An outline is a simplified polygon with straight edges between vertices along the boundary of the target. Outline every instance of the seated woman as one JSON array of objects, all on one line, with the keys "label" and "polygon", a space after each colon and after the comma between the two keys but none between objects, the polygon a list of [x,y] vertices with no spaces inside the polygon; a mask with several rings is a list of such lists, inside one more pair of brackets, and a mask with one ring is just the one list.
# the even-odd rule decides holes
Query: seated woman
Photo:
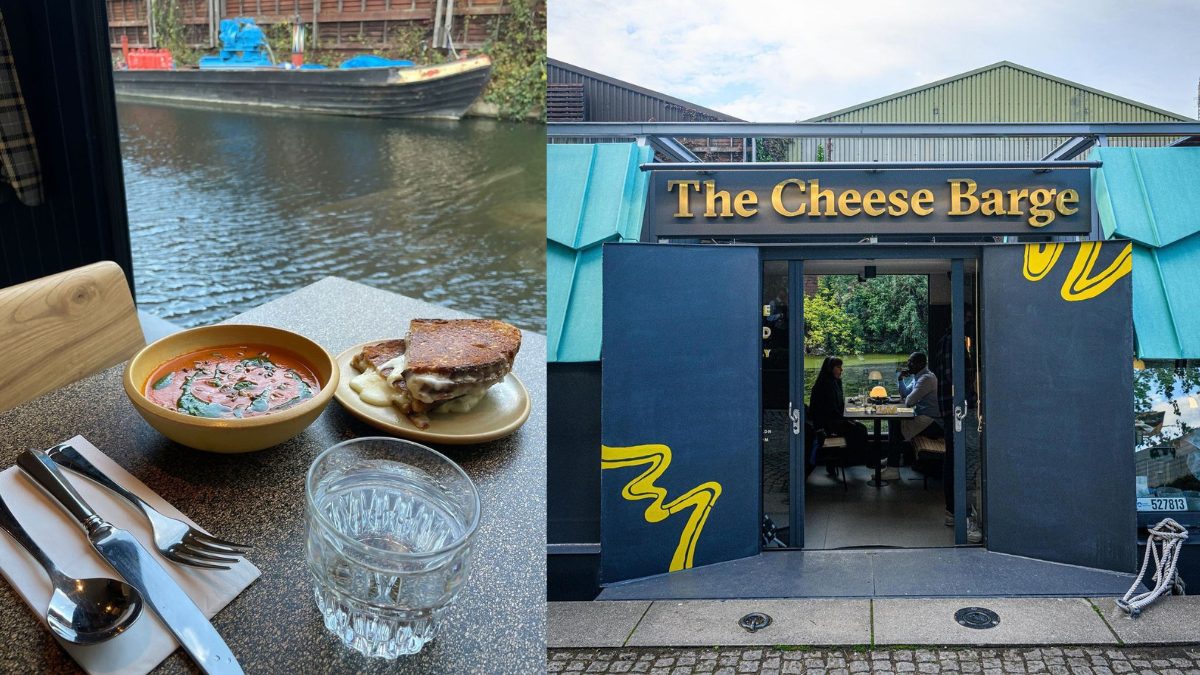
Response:
[{"label": "seated woman", "polygon": [[[809,406],[809,415],[813,425],[827,434],[845,438],[849,457],[858,458],[865,457],[867,446],[867,428],[860,423],[844,418],[844,410],[845,402],[842,385],[843,363],[842,359],[830,356],[825,358],[811,391]],[[831,464],[826,471],[832,474],[833,468]]]}]

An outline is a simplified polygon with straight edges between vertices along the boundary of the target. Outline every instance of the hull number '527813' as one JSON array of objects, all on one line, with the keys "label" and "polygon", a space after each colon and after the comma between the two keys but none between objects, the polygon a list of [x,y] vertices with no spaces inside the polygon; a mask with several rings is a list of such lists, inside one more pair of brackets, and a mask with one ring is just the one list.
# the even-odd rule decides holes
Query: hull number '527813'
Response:
[{"label": "hull number '527813'", "polygon": [[1188,511],[1186,498],[1178,497],[1150,497],[1150,498],[1137,498],[1137,511]]}]

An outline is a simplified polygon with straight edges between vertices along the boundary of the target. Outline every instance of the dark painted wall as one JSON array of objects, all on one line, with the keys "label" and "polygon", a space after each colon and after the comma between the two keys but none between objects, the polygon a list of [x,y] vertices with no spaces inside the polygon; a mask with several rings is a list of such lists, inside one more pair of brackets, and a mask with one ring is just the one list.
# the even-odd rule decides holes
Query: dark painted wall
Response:
[{"label": "dark painted wall", "polygon": [[599,362],[579,363],[549,363],[547,377],[547,489],[548,519],[547,542],[552,543],[598,543],[600,539],[600,457],[601,366]]},{"label": "dark painted wall", "polygon": [[[989,550],[1060,562],[1128,572],[1135,568],[1136,522],[1134,485],[1131,290],[1129,274],[1113,275],[1114,283],[1097,296],[1068,302],[1061,294],[1083,244],[1066,243],[1051,270],[1038,282],[1025,276],[1025,245],[986,247],[982,263],[984,391],[982,404],[987,444],[987,534]],[[1123,253],[1123,242],[1105,242],[1087,277],[1095,278]],[[1082,279],[1074,287],[1089,287]]]},{"label": "dark painted wall", "polygon": [[104,1],[0,0],[18,73],[38,147],[43,174],[45,203],[31,209],[10,196],[0,203],[0,288],[100,260],[114,260],[124,268],[132,289],[132,267],[109,52]]},{"label": "dark painted wall", "polygon": [[[676,555],[694,541],[693,567],[757,554],[760,525],[760,349],[761,341],[760,264],[756,248],[629,244],[611,244],[604,247],[602,468],[601,483],[601,575],[604,583],[668,572]],[[707,512],[707,521],[696,521]]]}]

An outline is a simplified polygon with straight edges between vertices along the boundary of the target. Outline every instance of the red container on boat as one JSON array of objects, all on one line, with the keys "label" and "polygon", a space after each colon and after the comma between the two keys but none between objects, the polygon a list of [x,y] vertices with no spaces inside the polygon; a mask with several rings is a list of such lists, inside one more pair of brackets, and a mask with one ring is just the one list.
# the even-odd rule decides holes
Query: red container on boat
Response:
[{"label": "red container on boat", "polygon": [[132,70],[168,70],[173,68],[173,59],[169,50],[163,49],[136,49],[129,52],[127,59],[128,68]]},{"label": "red container on boat", "polygon": [[128,36],[122,36],[121,41],[122,52],[126,64],[126,68],[132,70],[169,70],[173,68],[173,58],[170,51],[166,49],[128,49]]}]

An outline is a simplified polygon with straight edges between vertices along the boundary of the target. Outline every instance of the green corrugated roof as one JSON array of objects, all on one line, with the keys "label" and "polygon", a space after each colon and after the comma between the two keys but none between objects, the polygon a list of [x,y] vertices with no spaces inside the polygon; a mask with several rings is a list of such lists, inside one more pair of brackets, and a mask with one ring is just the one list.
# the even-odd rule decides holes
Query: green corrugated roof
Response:
[{"label": "green corrugated roof", "polygon": [[1097,148],[1097,156],[1104,164],[1092,176],[1094,197],[1105,236],[1133,240],[1133,313],[1140,357],[1151,359],[1200,359],[1200,294],[1194,290],[1200,271],[1200,195],[1195,188],[1200,182],[1200,148],[1109,148]]},{"label": "green corrugated roof", "polygon": [[811,118],[809,122],[916,122],[933,123],[966,122],[1099,122],[1122,121],[1196,121],[1190,118],[1008,61],[1003,61]]},{"label": "green corrugated roof", "polygon": [[[812,118],[809,122],[861,123],[1076,123],[1196,121],[1194,119],[1007,61],[1003,61]],[[815,161],[820,151],[823,161],[871,161],[962,160],[966,161],[1031,160],[1045,157],[1067,139],[1060,137],[1001,137],[993,138],[818,138],[796,139],[788,148],[789,161]],[[1157,147],[1170,145],[1176,139],[1160,137],[1115,137],[1108,140],[1110,146]]]},{"label": "green corrugated roof", "polygon": [[547,360],[553,362],[597,361],[600,357],[601,327],[601,246],[604,242],[637,240],[640,236],[648,186],[648,174],[639,169],[639,164],[652,160],[653,148],[633,144],[607,143],[603,144],[559,144],[547,146]]}]

